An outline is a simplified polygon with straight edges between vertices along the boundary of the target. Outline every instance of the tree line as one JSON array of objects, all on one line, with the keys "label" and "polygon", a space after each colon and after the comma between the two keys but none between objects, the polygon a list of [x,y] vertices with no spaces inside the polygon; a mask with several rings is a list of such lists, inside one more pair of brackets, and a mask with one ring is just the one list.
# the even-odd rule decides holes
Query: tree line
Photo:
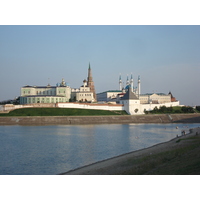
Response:
[{"label": "tree line", "polygon": [[196,113],[200,112],[200,106],[196,106],[196,108],[195,108],[188,106],[184,106],[180,107],[176,106],[177,107],[172,107],[160,106],[162,107],[157,108],[159,107],[155,107],[152,111],[146,111],[146,110],[144,111],[146,115],[147,114],[156,114],[171,113]]}]

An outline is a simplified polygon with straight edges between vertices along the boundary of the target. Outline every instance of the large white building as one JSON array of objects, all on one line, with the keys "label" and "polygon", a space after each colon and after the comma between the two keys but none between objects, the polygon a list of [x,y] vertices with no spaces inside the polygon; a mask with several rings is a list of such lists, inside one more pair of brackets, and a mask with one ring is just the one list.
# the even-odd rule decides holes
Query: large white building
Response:
[{"label": "large white building", "polygon": [[21,88],[20,104],[24,104],[41,103],[52,103],[65,102],[69,102],[69,101],[71,97],[71,89],[65,82],[63,78],[62,81],[62,82],[56,86],[50,86],[49,84],[46,86],[31,86],[27,85]]}]

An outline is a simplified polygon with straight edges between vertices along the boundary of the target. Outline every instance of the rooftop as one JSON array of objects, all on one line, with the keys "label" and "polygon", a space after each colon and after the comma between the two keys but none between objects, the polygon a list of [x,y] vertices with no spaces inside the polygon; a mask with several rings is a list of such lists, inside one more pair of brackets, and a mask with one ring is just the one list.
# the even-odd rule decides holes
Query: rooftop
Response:
[{"label": "rooftop", "polygon": [[129,89],[131,88],[129,88],[125,95],[120,99],[123,100],[139,100],[137,96]]}]

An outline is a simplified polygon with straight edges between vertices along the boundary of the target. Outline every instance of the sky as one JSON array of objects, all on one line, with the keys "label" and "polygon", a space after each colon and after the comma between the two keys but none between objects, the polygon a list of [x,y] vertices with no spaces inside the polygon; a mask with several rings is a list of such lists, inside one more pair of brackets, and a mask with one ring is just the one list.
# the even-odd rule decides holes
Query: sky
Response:
[{"label": "sky", "polygon": [[81,86],[83,82],[87,77],[88,67],[90,62],[95,88],[97,93],[103,92],[109,90],[119,90],[119,76],[121,73],[122,79],[125,85],[128,74],[129,80],[132,73],[134,81],[134,86],[137,86],[137,81],[139,74],[141,79],[141,93],[147,93],[160,92],[168,94],[170,90],[174,96],[180,101],[180,104],[193,106],[200,105],[199,78],[200,70],[200,26],[162,25],[104,25],[68,25],[34,26],[23,25],[25,26],[0,25],[0,32],[0,101],[8,99],[12,99],[20,95],[20,88],[26,85],[46,86],[49,83],[53,86],[61,82],[62,78],[73,88],[77,88]]}]

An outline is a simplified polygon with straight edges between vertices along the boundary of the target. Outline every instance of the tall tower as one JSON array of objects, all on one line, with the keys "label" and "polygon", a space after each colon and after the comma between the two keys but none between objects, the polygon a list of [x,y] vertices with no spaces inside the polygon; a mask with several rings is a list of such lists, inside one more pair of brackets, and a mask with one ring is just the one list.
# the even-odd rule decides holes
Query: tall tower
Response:
[{"label": "tall tower", "polygon": [[129,81],[128,75],[127,73],[127,77],[126,86],[128,86],[130,84]]},{"label": "tall tower", "polygon": [[93,95],[95,101],[96,99],[96,94],[94,84],[92,77],[91,66],[90,68],[90,64],[89,62],[88,74],[87,83],[88,88],[89,87],[91,92],[93,92]]},{"label": "tall tower", "polygon": [[133,82],[133,78],[131,73],[130,85],[131,87],[131,92],[135,92],[133,90],[133,85],[134,87]]},{"label": "tall tower", "polygon": [[141,91],[140,84],[140,76],[138,76],[138,99],[140,96],[140,91],[141,93],[140,89]]},{"label": "tall tower", "polygon": [[122,90],[122,84],[121,75],[120,73],[119,80],[119,90]]}]

